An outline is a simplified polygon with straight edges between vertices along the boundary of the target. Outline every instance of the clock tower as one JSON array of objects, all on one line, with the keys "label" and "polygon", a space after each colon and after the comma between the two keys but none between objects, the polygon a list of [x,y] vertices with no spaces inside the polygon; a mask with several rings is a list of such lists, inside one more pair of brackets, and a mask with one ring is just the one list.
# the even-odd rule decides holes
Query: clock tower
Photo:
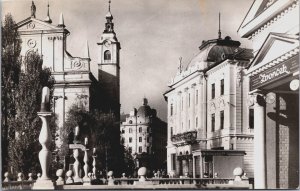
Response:
[{"label": "clock tower", "polygon": [[110,11],[110,5],[111,1],[109,1],[109,9],[107,15],[106,13],[106,18],[105,29],[102,34],[99,42],[97,43],[99,48],[98,51],[99,56],[98,65],[98,79],[102,90],[101,95],[101,101],[102,109],[107,112],[110,111],[114,113],[117,119],[119,119],[120,113],[120,53],[121,48],[115,33],[114,28],[113,17]]}]

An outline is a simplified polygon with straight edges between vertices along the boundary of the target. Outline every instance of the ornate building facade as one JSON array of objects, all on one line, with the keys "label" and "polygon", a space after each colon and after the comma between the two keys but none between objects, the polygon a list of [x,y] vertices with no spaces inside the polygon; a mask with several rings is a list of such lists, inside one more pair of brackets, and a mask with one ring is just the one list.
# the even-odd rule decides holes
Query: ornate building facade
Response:
[{"label": "ornate building facade", "polygon": [[[145,97],[143,100],[143,105],[136,109],[130,112],[130,114],[122,124],[120,129],[121,133],[121,139],[124,146],[137,159],[136,167],[145,165],[153,169],[163,168],[163,165],[166,160],[166,149],[167,139],[166,141],[167,133],[167,127],[166,123],[162,121],[158,118],[156,114],[156,110],[151,108],[148,104],[148,101]],[[148,161],[144,160],[143,162],[143,155],[146,156]],[[151,160],[151,165],[149,160]]]},{"label": "ornate building facade", "polygon": [[[24,57],[28,55],[32,52],[37,52],[43,58],[43,67],[47,67],[51,69],[51,74],[55,79],[53,98],[53,111],[57,119],[57,124],[59,128],[63,128],[67,113],[70,107],[79,102],[83,103],[87,110],[95,108],[105,111],[113,111],[118,118],[120,111],[119,68],[120,57],[119,59],[120,44],[117,39],[113,27],[112,16],[110,12],[110,7],[106,16],[107,22],[99,43],[99,80],[96,79],[91,72],[90,67],[90,59],[88,43],[83,58],[72,56],[67,50],[67,38],[70,34],[65,25],[63,15],[61,14],[58,24],[53,24],[49,12],[49,3],[48,6],[48,11],[46,19],[42,20],[36,18],[36,7],[32,1],[31,10],[31,16],[17,23],[17,27],[22,41],[22,45],[21,56]],[[108,86],[112,89],[107,88]]]},{"label": "ornate building facade", "polygon": [[287,1],[275,0],[255,0],[240,26],[238,30],[239,35],[252,41],[253,45],[253,52],[255,56],[246,72],[249,78],[249,96],[247,96],[250,108],[252,108],[254,115],[254,135],[255,139],[254,148],[254,179],[256,189],[292,189],[299,188],[299,0],[291,0]]},{"label": "ornate building facade", "polygon": [[170,89],[164,95],[168,103],[168,135],[167,156],[168,172],[175,171],[176,175],[187,175],[195,177],[214,177],[215,175],[226,178],[230,177],[234,168],[238,166],[242,166],[249,177],[253,177],[253,127],[249,122],[249,113],[244,98],[247,94],[247,79],[243,72],[248,65],[252,55],[251,50],[240,47],[240,42],[232,40],[229,36],[222,38],[220,30],[218,39],[203,41],[201,46],[199,47],[200,51],[192,60],[185,69],[179,63],[178,72],[168,85]]}]

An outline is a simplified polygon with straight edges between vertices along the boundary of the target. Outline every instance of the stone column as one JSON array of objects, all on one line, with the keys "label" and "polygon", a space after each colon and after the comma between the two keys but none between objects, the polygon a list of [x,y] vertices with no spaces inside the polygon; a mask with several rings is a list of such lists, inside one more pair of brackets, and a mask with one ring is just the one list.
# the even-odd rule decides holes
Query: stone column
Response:
[{"label": "stone column", "polygon": [[176,134],[181,133],[181,116],[182,114],[181,109],[182,105],[181,107],[182,104],[181,99],[181,91],[179,91],[177,95],[177,111],[176,115],[177,121]]},{"label": "stone column", "polygon": [[184,125],[185,129],[184,127],[183,132],[189,131],[189,124],[188,122],[189,118],[188,120],[189,112],[189,88],[187,88],[189,87],[185,88],[185,100],[183,100],[184,104],[183,112],[184,114]]},{"label": "stone column", "polygon": [[265,107],[265,102],[264,97],[258,94],[252,97],[252,104],[254,104],[253,109],[254,107],[254,180],[255,184],[254,188],[257,189],[266,189],[266,167],[265,162],[266,158],[265,143],[265,110],[264,105]]},{"label": "stone column", "polygon": [[39,141],[42,146],[42,150],[39,153],[39,161],[41,166],[42,172],[41,178],[36,181],[33,186],[32,189],[54,189],[54,185],[52,181],[49,176],[49,171],[52,155],[52,154],[49,149],[50,146],[52,141],[51,134],[49,127],[49,119],[52,115],[52,112],[50,112],[50,103],[49,99],[50,91],[48,87],[44,87],[42,91],[42,97],[41,110],[38,114],[42,121],[42,126],[39,137]]},{"label": "stone column", "polygon": [[182,174],[183,172],[183,176],[187,171],[188,173],[188,159],[183,159],[182,162],[182,166],[183,170]]},{"label": "stone column", "polygon": [[195,166],[196,159],[195,161],[195,156],[192,156],[192,160],[193,170],[193,178],[196,178],[196,170],[195,168],[196,164]]},{"label": "stone column", "polygon": [[191,119],[191,130],[195,130],[196,128],[195,123],[195,119],[196,115],[195,115],[196,99],[196,90],[195,88],[196,84],[192,84],[191,89],[191,108],[192,106],[191,112],[192,112],[190,116],[191,116],[190,121]]}]

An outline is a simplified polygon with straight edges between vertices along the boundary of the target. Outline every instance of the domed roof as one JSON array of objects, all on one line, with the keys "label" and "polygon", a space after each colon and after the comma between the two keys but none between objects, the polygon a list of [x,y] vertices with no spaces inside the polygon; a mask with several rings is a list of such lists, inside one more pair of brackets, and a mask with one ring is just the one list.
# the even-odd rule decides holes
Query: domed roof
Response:
[{"label": "domed roof", "polygon": [[137,115],[141,117],[153,116],[152,115],[152,109],[151,109],[149,105],[148,107],[148,101],[145,97],[143,100],[143,106],[140,106],[137,112]]}]

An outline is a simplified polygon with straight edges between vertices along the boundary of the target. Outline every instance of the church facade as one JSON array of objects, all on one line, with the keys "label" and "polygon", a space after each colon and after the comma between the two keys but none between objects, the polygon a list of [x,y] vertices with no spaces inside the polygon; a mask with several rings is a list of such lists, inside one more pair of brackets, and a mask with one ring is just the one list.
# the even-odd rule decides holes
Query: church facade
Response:
[{"label": "church facade", "polygon": [[[90,68],[91,60],[89,52],[88,42],[84,48],[86,50],[84,57],[76,57],[71,55],[67,50],[67,38],[70,34],[64,23],[63,13],[61,14],[58,24],[53,24],[49,12],[49,3],[47,17],[43,20],[36,18],[36,7],[32,1],[31,10],[31,16],[17,23],[17,28],[19,32],[22,43],[21,55],[23,58],[33,52],[37,52],[43,59],[43,67],[47,67],[51,69],[51,74],[55,80],[53,96],[53,112],[57,120],[57,124],[59,128],[63,128],[64,123],[66,119],[69,108],[74,104],[82,103],[86,110],[97,109],[107,112],[113,112],[119,119],[120,107],[119,64],[120,61],[119,56],[120,46],[113,28],[112,16],[110,12],[110,7],[106,16],[107,22],[105,25],[105,29],[98,44],[99,50],[99,54],[97,59],[99,74],[98,81],[93,75]],[[106,100],[109,96],[109,101]],[[23,65],[22,67],[27,67]]]}]

